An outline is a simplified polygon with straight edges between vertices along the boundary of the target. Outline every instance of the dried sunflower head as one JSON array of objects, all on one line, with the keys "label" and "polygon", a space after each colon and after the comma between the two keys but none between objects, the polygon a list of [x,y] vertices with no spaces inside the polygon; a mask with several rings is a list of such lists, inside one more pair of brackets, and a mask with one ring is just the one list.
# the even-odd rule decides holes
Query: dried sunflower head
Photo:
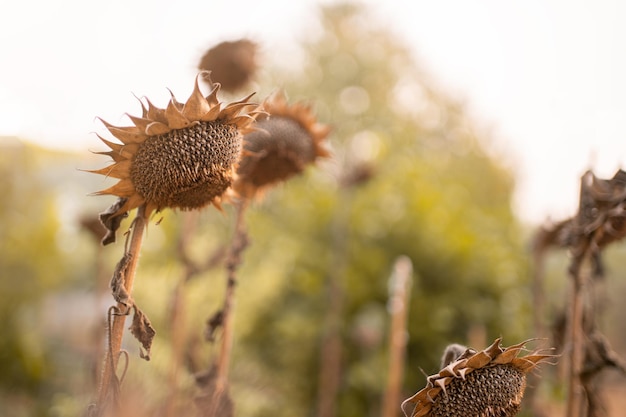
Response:
[{"label": "dried sunflower head", "polygon": [[256,58],[257,44],[247,39],[241,39],[236,41],[226,41],[218,44],[207,51],[202,57],[198,66],[200,70],[210,71],[212,79],[216,82],[220,83],[225,91],[233,92],[245,86],[253,78],[257,68]]},{"label": "dried sunflower head", "polygon": [[[142,101],[142,117],[129,116],[134,125],[126,127],[117,127],[103,121],[110,133],[122,143],[117,143],[98,137],[112,150],[98,153],[110,156],[114,161],[110,166],[89,172],[119,179],[116,185],[94,194],[119,196],[119,201],[100,217],[108,230],[114,232],[128,211],[145,204],[147,216],[153,211],[169,207],[185,210],[197,209],[209,204],[218,206],[225,192],[231,185],[240,154],[243,135],[253,129],[254,118],[258,115],[257,105],[249,102],[251,95],[239,101],[224,105],[217,98],[220,85],[209,82],[211,93],[205,97],[200,91],[197,77],[193,91],[186,103],[179,103],[173,95],[165,109],[158,108],[146,99],[147,107]],[[255,107],[246,113],[242,111],[251,106]]]},{"label": "dried sunflower head", "polygon": [[309,106],[302,103],[288,104],[284,93],[278,92],[266,99],[262,106],[267,114],[259,117],[255,130],[246,134],[243,141],[244,150],[237,171],[237,178],[233,185],[233,189],[242,196],[248,198],[261,194],[264,189],[301,173],[307,165],[312,163],[319,157],[329,156],[329,152],[324,148],[324,142],[330,131],[330,127],[319,123]]},{"label": "dried sunflower head", "polygon": [[492,345],[480,352],[468,348],[460,355],[459,345],[452,345],[452,349],[447,349],[442,358],[443,369],[427,378],[427,386],[402,403],[401,407],[406,417],[513,417],[519,412],[526,385],[526,374],[539,364],[555,356],[535,351],[525,356],[518,356],[528,341],[506,348],[500,346],[501,338],[497,338]]}]

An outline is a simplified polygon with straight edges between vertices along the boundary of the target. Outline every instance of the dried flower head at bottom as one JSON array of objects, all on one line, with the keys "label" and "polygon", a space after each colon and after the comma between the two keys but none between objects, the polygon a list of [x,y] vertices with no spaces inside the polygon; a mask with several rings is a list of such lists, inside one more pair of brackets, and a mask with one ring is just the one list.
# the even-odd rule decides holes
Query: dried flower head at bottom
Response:
[{"label": "dried flower head at bottom", "polygon": [[[455,359],[451,359],[438,373],[427,377],[427,386],[402,403],[402,409],[407,417],[513,417],[519,412],[526,385],[526,374],[543,362],[555,356],[536,351],[524,356],[519,356],[527,341],[505,348],[500,345],[501,339],[497,338],[494,343],[484,350],[477,352],[472,349],[467,349]],[[458,345],[453,345],[458,353]]]}]

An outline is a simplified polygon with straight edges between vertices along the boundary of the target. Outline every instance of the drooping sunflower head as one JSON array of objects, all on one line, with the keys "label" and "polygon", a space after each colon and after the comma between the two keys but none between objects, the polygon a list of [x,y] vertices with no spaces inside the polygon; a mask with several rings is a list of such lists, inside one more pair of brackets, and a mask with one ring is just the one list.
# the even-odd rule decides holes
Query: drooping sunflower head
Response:
[{"label": "drooping sunflower head", "polygon": [[526,385],[526,374],[539,364],[556,356],[536,351],[524,356],[518,356],[528,341],[506,348],[500,346],[501,338],[497,338],[492,345],[480,352],[468,348],[459,356],[459,345],[451,345],[453,349],[447,349],[443,358],[447,358],[443,363],[444,367],[438,373],[427,377],[427,386],[402,403],[402,410],[407,417],[463,417],[470,416],[493,417],[513,417],[519,412]]},{"label": "drooping sunflower head", "polygon": [[317,158],[329,156],[329,152],[325,147],[325,141],[330,131],[330,127],[319,123],[309,105],[302,103],[289,104],[283,92],[277,92],[264,101],[262,106],[266,114],[260,116],[256,124],[256,129],[244,135],[242,156],[237,171],[237,178],[233,185],[233,189],[242,196],[249,198],[262,193],[265,189],[299,174],[310,164],[314,163]]},{"label": "drooping sunflower head", "polygon": [[115,143],[98,136],[112,150],[98,153],[110,156],[114,161],[110,166],[89,172],[120,179],[113,187],[94,193],[98,195],[114,195],[120,198],[101,218],[108,228],[119,226],[119,221],[128,211],[145,204],[146,214],[169,207],[185,210],[197,209],[210,204],[218,206],[225,192],[231,185],[240,155],[243,135],[252,130],[254,119],[258,114],[258,105],[249,102],[251,95],[239,101],[225,105],[216,98],[221,85],[210,83],[211,91],[206,97],[200,92],[197,77],[193,91],[186,103],[179,103],[173,95],[165,109],[158,108],[146,99],[147,105],[142,102],[142,117],[129,116],[134,125],[125,127],[117,127],[103,121],[110,133],[122,143]]},{"label": "drooping sunflower head", "polygon": [[234,41],[224,41],[209,49],[202,57],[197,68],[201,70],[211,72],[211,78],[222,85],[222,89],[229,92],[233,92],[238,90],[243,87],[251,81],[255,74],[257,69],[256,55],[258,49],[257,44],[247,39],[241,39]]}]

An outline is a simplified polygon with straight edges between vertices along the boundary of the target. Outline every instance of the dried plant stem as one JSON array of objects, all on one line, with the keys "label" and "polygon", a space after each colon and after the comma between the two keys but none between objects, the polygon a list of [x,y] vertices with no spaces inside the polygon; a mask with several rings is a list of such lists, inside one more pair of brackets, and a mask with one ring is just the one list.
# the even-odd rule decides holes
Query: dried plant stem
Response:
[{"label": "dried plant stem", "polygon": [[[543,321],[544,317],[545,305],[544,288],[543,283],[545,280],[545,264],[546,248],[542,246],[534,246],[533,251],[532,291],[533,297],[533,327],[535,337],[542,339],[548,339],[546,327]],[[540,411],[541,406],[538,402],[538,389],[541,381],[539,373],[529,373],[527,376],[527,385],[525,393],[525,401],[530,404],[533,410],[533,414],[538,416],[542,414]]]},{"label": "dried plant stem", "polygon": [[565,345],[569,352],[568,375],[568,395],[566,416],[571,417],[580,417],[584,399],[581,378],[581,374],[584,360],[585,350],[583,314],[584,306],[584,299],[585,277],[582,266],[588,257],[588,252],[586,249],[575,262],[578,262],[577,267],[571,268],[572,280],[572,288],[570,296],[570,308]]},{"label": "dried plant stem", "polygon": [[334,417],[336,414],[336,399],[340,386],[343,344],[342,341],[342,315],[344,307],[344,291],[338,279],[333,276],[329,277],[328,288],[328,310],[324,321],[325,333],[323,337],[320,355],[320,367],[317,417]]},{"label": "dried plant stem", "polygon": [[345,294],[342,278],[345,273],[348,260],[347,251],[349,217],[352,197],[351,188],[342,189],[338,196],[339,200],[338,208],[334,215],[332,226],[332,246],[331,250],[333,255],[327,277],[327,296],[328,306],[324,320],[324,332],[322,336],[320,351],[320,367],[318,379],[318,388],[316,410],[316,417],[335,417],[337,407],[336,403],[341,381],[343,348],[343,316],[345,300]]},{"label": "dried plant stem", "polygon": [[543,338],[547,337],[545,327],[543,321],[545,305],[545,301],[543,283],[545,279],[545,250],[542,248],[533,250],[533,284],[532,288],[533,300],[533,326],[535,337],[539,338]]},{"label": "dried plant stem", "polygon": [[171,331],[171,346],[172,350],[169,374],[168,379],[169,391],[165,408],[165,416],[176,416],[176,411],[177,399],[179,398],[178,391],[180,369],[184,353],[184,344],[186,336],[186,313],[184,303],[185,288],[184,281],[179,281],[174,289],[172,300],[170,321]]},{"label": "dried plant stem", "polygon": [[[108,288],[108,277],[104,263],[104,253],[102,245],[97,245],[96,264],[96,300],[100,303],[106,296]],[[94,384],[92,388],[95,388],[99,382],[98,380],[102,372],[102,366],[101,359],[105,354],[105,346],[106,336],[100,329],[101,325],[100,322],[94,340],[94,369],[95,371],[93,377]]]},{"label": "dried plant stem", "polygon": [[235,304],[235,292],[237,281],[236,272],[242,261],[241,256],[248,244],[248,240],[245,222],[245,214],[248,204],[247,199],[241,199],[236,204],[236,218],[234,234],[229,250],[226,261],[227,277],[223,308],[222,309],[222,336],[219,355],[217,361],[217,372],[215,388],[212,404],[213,412],[208,415],[215,415],[215,413],[222,402],[222,396],[227,393],[229,368],[233,341],[233,316]]},{"label": "dried plant stem", "polygon": [[[117,309],[118,314],[113,313],[113,320],[109,330],[109,341],[108,348],[105,352],[105,358],[101,375],[101,379],[99,387],[97,405],[99,409],[103,408],[111,391],[116,389],[117,382],[116,371],[119,358],[124,330],[125,321],[129,306],[122,303],[118,302]],[[138,208],[136,216],[131,225],[132,230],[130,237],[130,241],[125,249],[124,256],[128,256],[128,262],[123,284],[126,292],[131,295],[139,256],[146,224],[145,210],[145,206],[143,205]]]},{"label": "dried plant stem", "polygon": [[165,416],[173,416],[177,415],[176,405],[177,406],[179,378],[180,370],[184,355],[184,349],[187,331],[186,326],[185,290],[186,284],[199,270],[192,262],[187,253],[187,249],[191,235],[196,228],[198,217],[198,211],[192,211],[183,213],[183,222],[178,243],[178,256],[184,267],[184,272],[174,289],[170,304],[170,319],[172,355],[168,381],[170,389],[165,408]]},{"label": "dried plant stem", "polygon": [[387,386],[383,402],[382,417],[394,417],[398,415],[399,405],[401,402],[401,387],[405,363],[407,336],[407,319],[412,273],[412,264],[410,259],[405,256],[401,256],[395,261],[390,282],[391,291],[390,298],[391,320],[389,368]]}]

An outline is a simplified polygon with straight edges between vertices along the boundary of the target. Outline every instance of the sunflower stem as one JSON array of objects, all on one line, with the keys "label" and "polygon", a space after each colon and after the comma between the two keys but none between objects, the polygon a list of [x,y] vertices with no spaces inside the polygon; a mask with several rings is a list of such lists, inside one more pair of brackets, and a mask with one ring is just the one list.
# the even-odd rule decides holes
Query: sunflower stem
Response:
[{"label": "sunflower stem", "polygon": [[[109,340],[108,349],[105,350],[104,361],[98,393],[97,408],[99,411],[98,415],[101,415],[110,393],[112,392],[113,396],[112,400],[117,403],[119,399],[117,398],[119,386],[119,381],[116,375],[117,367],[120,355],[126,317],[131,308],[132,302],[132,297],[129,305],[119,302],[116,307],[112,307],[113,312],[111,313],[113,318],[108,330],[109,334]],[[132,290],[146,223],[145,211],[146,207],[143,205],[138,208],[136,216],[132,223],[131,228],[130,242],[125,249],[123,257],[127,257],[127,267],[124,277],[123,285],[126,292],[130,295]]]},{"label": "sunflower stem", "polygon": [[177,245],[178,257],[184,268],[184,272],[174,289],[170,303],[170,318],[172,359],[171,361],[168,379],[170,390],[165,407],[165,416],[170,417],[176,415],[180,369],[184,361],[184,349],[187,337],[187,314],[185,300],[185,295],[186,285],[200,270],[192,261],[187,253],[190,239],[197,226],[198,216],[198,211],[186,212],[183,216],[183,222],[179,236]]},{"label": "sunflower stem", "polygon": [[350,195],[346,192],[340,194],[341,203],[338,210],[335,214],[332,229],[333,238],[332,243],[333,258],[326,281],[326,298],[328,306],[324,320],[324,329],[320,349],[320,367],[318,377],[318,390],[316,404],[316,417],[332,417],[336,415],[337,402],[342,370],[343,342],[343,316],[345,300],[345,292],[342,278],[345,274],[347,257],[346,252],[346,244],[348,236],[348,223]]},{"label": "sunflower stem", "polygon": [[403,255],[397,258],[393,267],[393,272],[389,281],[390,292],[389,303],[391,307],[391,329],[389,337],[389,363],[387,383],[383,399],[382,417],[395,417],[398,413],[398,406],[401,402],[401,393],[406,357],[408,308],[410,301],[410,293],[412,281],[413,266],[409,257]]},{"label": "sunflower stem", "polygon": [[566,346],[569,346],[568,383],[568,395],[566,407],[566,416],[576,417],[580,415],[582,404],[582,388],[580,376],[584,357],[583,322],[583,292],[584,280],[583,273],[579,267],[573,274],[572,279],[572,291],[570,296],[569,329]]},{"label": "sunflower stem", "polygon": [[243,252],[248,245],[248,240],[246,227],[244,219],[247,206],[247,199],[243,198],[236,203],[236,218],[234,234],[229,250],[226,264],[227,274],[226,289],[222,311],[222,324],[223,332],[219,356],[217,362],[217,375],[214,395],[212,403],[216,412],[223,401],[228,389],[228,378],[230,359],[233,341],[233,314],[235,303],[235,289],[237,282],[236,272],[242,261],[241,256]]}]

